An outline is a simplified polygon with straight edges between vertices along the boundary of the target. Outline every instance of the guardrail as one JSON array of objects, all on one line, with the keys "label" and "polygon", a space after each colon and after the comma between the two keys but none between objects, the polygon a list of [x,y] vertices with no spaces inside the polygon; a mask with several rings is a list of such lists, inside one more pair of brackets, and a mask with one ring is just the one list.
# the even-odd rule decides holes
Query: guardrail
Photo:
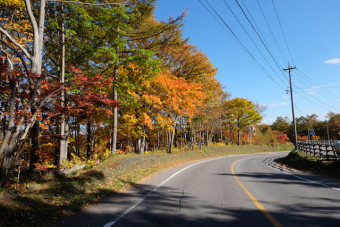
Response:
[{"label": "guardrail", "polygon": [[[337,140],[310,140],[309,143],[318,144],[328,145],[332,145],[337,142],[340,142]],[[305,141],[297,141],[300,142],[307,142]]]},{"label": "guardrail", "polygon": [[298,142],[297,146],[298,150],[302,151],[307,155],[313,156],[313,157],[326,158],[326,160],[334,159],[337,160],[340,158],[340,153],[338,150],[337,152],[336,143],[339,141],[308,141],[310,142],[302,141],[298,141]]}]

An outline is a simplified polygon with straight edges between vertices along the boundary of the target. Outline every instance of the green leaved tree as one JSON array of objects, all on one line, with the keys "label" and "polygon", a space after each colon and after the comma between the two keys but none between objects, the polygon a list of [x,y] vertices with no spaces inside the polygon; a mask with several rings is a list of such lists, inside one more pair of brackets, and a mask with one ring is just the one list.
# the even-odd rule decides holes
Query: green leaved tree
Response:
[{"label": "green leaved tree", "polygon": [[226,117],[231,125],[232,125],[237,129],[238,137],[238,145],[240,145],[241,133],[245,128],[254,124],[259,123],[262,119],[262,117],[256,108],[254,103],[246,99],[242,98],[235,98],[228,101],[227,102],[225,112]]}]

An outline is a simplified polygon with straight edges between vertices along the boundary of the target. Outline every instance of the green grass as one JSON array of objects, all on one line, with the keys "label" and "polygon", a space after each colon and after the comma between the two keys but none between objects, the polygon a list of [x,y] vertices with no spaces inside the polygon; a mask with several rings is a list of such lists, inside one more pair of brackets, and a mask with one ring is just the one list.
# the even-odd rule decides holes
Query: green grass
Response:
[{"label": "green grass", "polygon": [[314,157],[307,156],[302,152],[294,150],[292,150],[289,154],[289,155],[284,158],[280,159],[279,162],[288,166],[292,168],[298,169],[298,170],[311,172],[316,174],[320,174],[335,177],[340,178],[340,161],[331,161],[319,160],[318,158]]},{"label": "green grass", "polygon": [[[117,192],[125,188],[127,188],[156,173],[167,168],[191,161],[221,156],[277,151],[278,147],[260,146],[226,146],[220,145],[205,147],[201,150],[187,151],[183,151],[175,150],[173,154],[168,154],[164,152],[149,152],[143,155],[131,154],[122,154],[113,156],[109,158],[93,168],[82,171],[75,175],[67,177],[59,177],[55,179],[43,182],[31,182],[21,189],[21,192],[14,195],[5,191],[2,192],[0,198],[0,226],[46,226],[61,217],[78,211],[85,206],[94,202],[103,197]],[[284,146],[278,149],[287,150]]]}]

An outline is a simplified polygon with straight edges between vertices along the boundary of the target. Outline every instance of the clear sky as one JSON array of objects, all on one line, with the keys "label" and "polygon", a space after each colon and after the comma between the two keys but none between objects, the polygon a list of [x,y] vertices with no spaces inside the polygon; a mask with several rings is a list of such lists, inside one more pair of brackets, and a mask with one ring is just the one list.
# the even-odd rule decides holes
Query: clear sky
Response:
[{"label": "clear sky", "polygon": [[[278,116],[287,116],[291,119],[291,111],[290,96],[285,93],[289,86],[287,72],[283,72],[281,68],[287,68],[289,60],[291,65],[296,66],[297,70],[292,70],[292,76],[296,117],[309,115],[314,113],[318,115],[320,120],[324,120],[326,114],[331,111],[340,114],[340,0],[274,0],[279,18],[278,20],[271,0],[237,0],[240,4],[255,28],[261,39],[257,35],[235,1],[231,0],[208,0],[211,5],[249,51],[254,57],[258,63],[241,47],[225,26],[218,23],[201,4],[199,0],[158,0],[156,12],[157,20],[167,20],[169,16],[175,17],[188,10],[184,23],[183,32],[184,37],[190,37],[189,42],[205,52],[218,70],[217,78],[232,95],[232,98],[241,97],[266,106],[263,123],[271,124]],[[247,33],[243,29],[228,8],[225,1],[229,6],[243,26]],[[209,7],[205,0],[201,0],[208,9]],[[279,19],[283,28],[283,34],[280,28]],[[287,39],[288,48],[285,41],[284,35]],[[267,27],[266,18],[270,28]],[[261,8],[265,16],[261,13]]]}]

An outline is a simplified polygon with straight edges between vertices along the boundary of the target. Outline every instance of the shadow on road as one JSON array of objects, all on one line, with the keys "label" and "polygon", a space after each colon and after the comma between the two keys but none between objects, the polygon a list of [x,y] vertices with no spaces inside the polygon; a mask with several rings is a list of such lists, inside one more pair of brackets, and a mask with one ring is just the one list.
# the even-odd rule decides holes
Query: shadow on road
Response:
[{"label": "shadow on road", "polygon": [[[219,226],[272,226],[268,219],[254,206],[254,209],[244,208],[241,206],[236,206],[228,203],[228,198],[223,199],[224,202],[218,201],[204,201],[199,198],[186,193],[183,189],[167,187],[160,187],[157,191],[153,192],[148,198],[130,212],[119,220],[114,226]],[[137,184],[133,189],[132,193],[120,195],[105,199],[96,205],[86,210],[71,217],[67,217],[55,226],[101,226],[116,219],[121,213],[122,208],[128,208],[155,188],[153,186],[142,184]],[[340,214],[339,204],[340,200],[334,201],[332,199],[333,207],[313,206],[306,204],[294,204],[294,206],[285,207],[277,204],[280,208],[279,212],[270,213],[284,226],[339,226],[340,222],[340,215],[333,217],[325,216],[325,214],[334,213]],[[251,177],[257,177],[269,182],[272,179],[285,179],[287,176],[283,174],[262,174]],[[312,211],[311,215],[303,215],[300,211]],[[314,199],[319,200],[328,200],[328,198],[319,197]],[[251,176],[251,174],[240,174],[246,176]],[[302,182],[291,182],[297,184]],[[313,214],[318,213],[318,215]]]}]

